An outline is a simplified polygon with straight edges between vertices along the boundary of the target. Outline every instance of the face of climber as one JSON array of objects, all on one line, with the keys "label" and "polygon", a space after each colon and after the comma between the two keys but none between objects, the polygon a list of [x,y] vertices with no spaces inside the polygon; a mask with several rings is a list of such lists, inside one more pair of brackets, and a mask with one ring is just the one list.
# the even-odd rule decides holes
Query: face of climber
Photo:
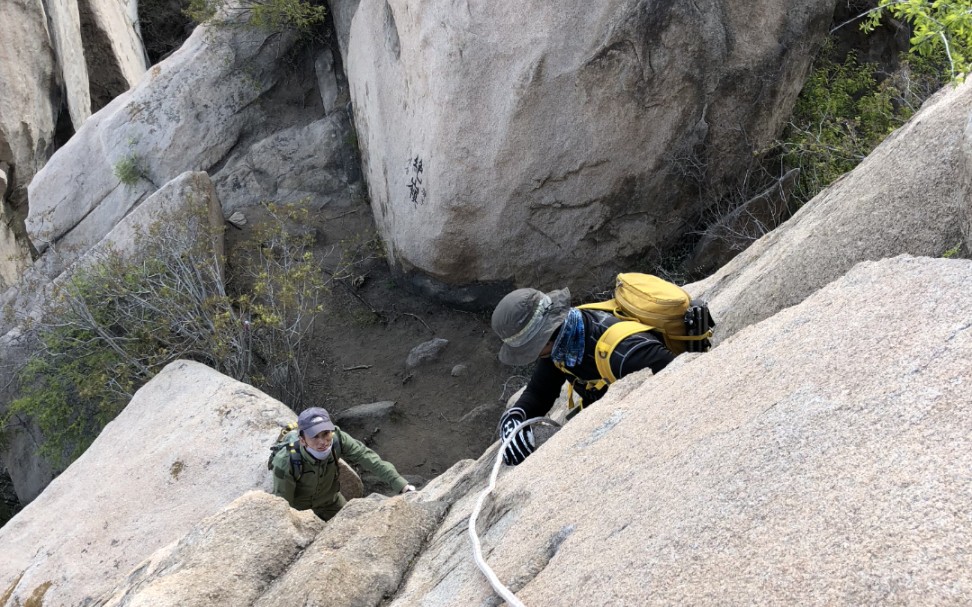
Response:
[{"label": "face of climber", "polygon": [[301,444],[317,451],[325,451],[330,448],[333,440],[333,431],[326,430],[312,437],[301,435],[300,440]]}]

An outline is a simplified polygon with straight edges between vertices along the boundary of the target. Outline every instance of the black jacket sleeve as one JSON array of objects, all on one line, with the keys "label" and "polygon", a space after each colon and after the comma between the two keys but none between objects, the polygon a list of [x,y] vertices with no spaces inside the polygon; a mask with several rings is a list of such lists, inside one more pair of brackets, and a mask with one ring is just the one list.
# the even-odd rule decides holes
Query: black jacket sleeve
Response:
[{"label": "black jacket sleeve", "polygon": [[523,409],[527,419],[543,416],[549,412],[560,393],[563,385],[567,379],[567,375],[556,367],[549,358],[539,358],[530,380],[524,392],[514,405]]},{"label": "black jacket sleeve", "polygon": [[615,376],[619,379],[627,375],[646,368],[651,368],[653,373],[658,373],[668,365],[675,357],[658,337],[651,332],[634,334],[620,342],[613,353],[611,363]]}]

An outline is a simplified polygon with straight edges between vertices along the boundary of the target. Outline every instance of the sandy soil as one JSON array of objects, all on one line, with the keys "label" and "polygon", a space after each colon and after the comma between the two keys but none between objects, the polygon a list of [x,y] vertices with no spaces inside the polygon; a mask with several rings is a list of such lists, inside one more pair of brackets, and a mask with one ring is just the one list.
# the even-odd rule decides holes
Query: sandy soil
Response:
[{"label": "sandy soil", "polygon": [[[342,427],[396,466],[401,474],[418,484],[431,479],[462,458],[478,458],[496,438],[496,424],[509,396],[526,383],[526,369],[503,366],[496,357],[500,342],[489,326],[489,310],[478,313],[457,310],[437,304],[404,289],[394,281],[383,256],[367,203],[361,202],[347,209],[320,209],[309,228],[316,230],[316,252],[324,258],[325,275],[347,259],[355,260],[348,277],[332,281],[323,313],[315,328],[309,370],[307,406],[323,406],[334,415],[355,406],[382,401],[395,401],[394,414]],[[410,350],[437,337],[449,341],[437,359],[406,370]],[[249,235],[247,227],[227,230],[228,253],[232,262],[234,249]],[[386,490],[364,474],[366,490]]]}]

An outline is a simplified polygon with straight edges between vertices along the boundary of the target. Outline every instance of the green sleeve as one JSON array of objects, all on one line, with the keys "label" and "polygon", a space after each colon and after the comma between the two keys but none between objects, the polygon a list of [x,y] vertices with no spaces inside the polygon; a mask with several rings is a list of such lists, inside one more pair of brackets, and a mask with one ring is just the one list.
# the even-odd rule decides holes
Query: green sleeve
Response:
[{"label": "green sleeve", "polygon": [[341,448],[341,457],[369,471],[391,487],[396,493],[409,483],[400,475],[392,464],[384,461],[373,451],[347,433],[337,430]]},{"label": "green sleeve", "polygon": [[296,481],[293,476],[290,465],[289,456],[286,449],[281,449],[273,461],[273,494],[284,498],[293,508],[295,504],[294,500],[296,485]]}]

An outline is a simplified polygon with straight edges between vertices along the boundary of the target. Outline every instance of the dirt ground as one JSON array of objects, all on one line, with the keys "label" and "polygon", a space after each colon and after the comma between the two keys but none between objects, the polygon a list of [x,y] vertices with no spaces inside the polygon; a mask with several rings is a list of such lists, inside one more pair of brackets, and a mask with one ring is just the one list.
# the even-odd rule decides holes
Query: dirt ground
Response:
[{"label": "dirt ground", "polygon": [[[341,412],[356,406],[383,401],[395,401],[394,413],[359,423],[337,423],[398,468],[400,474],[419,485],[440,474],[460,459],[477,458],[496,440],[496,424],[509,396],[526,383],[528,369],[503,366],[496,358],[500,342],[489,326],[489,311],[467,312],[436,304],[399,286],[391,275],[375,232],[369,205],[363,201],[346,208],[320,209],[309,227],[316,231],[316,251],[324,260],[325,275],[340,266],[351,270],[340,274],[346,277],[331,281],[324,312],[317,323],[312,344],[305,406],[322,406],[338,418]],[[438,337],[449,341],[436,359],[406,370],[406,360],[413,348]],[[230,228],[226,234],[229,256],[247,234],[248,226],[240,230]],[[388,491],[369,476],[363,475],[366,490]]]}]

